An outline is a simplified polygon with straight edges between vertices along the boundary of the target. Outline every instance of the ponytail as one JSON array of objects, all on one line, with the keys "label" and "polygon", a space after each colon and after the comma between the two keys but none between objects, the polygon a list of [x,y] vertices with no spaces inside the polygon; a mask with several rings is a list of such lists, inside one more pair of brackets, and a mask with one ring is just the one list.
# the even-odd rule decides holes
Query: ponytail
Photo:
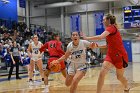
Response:
[{"label": "ponytail", "polygon": [[116,17],[114,15],[108,14],[106,15],[105,15],[107,20],[109,20],[111,25],[114,25],[112,24],[117,25],[116,21]]}]

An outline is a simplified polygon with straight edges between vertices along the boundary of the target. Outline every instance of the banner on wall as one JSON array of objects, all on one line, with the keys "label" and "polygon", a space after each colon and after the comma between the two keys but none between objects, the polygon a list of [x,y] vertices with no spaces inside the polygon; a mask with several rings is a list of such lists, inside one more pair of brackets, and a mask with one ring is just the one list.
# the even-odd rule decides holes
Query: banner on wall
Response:
[{"label": "banner on wall", "polygon": [[19,5],[21,8],[25,8],[26,6],[26,0],[19,0]]},{"label": "banner on wall", "polygon": [[3,4],[5,3],[1,2],[1,0],[0,1],[0,11],[2,11],[2,13],[0,13],[0,18],[2,21],[9,20],[18,21],[17,8],[17,0],[7,0],[11,3]]},{"label": "banner on wall", "polygon": [[71,29],[70,27],[72,33],[74,31],[80,32],[81,30],[81,19],[79,14],[75,14],[77,15],[71,15],[70,18],[70,25]]},{"label": "banner on wall", "polygon": [[103,12],[96,12],[98,13],[94,13],[94,15],[95,23],[94,21],[95,27],[96,35],[101,35],[99,34],[103,33],[104,29],[104,26],[102,22],[103,22],[103,18],[104,14]]}]

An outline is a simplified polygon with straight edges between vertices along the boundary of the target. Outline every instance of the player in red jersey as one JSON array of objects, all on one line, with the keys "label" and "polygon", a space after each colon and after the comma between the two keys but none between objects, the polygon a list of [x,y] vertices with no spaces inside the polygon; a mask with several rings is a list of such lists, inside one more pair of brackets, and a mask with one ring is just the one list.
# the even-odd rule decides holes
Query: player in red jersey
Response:
[{"label": "player in red jersey", "polygon": [[87,40],[100,40],[106,38],[107,45],[105,45],[98,48],[103,48],[107,47],[108,51],[107,49],[107,54],[102,66],[99,76],[97,86],[97,93],[101,93],[102,87],[104,83],[104,80],[105,76],[110,69],[114,66],[116,68],[116,72],[117,78],[123,85],[124,87],[124,91],[128,93],[130,88],[128,87],[128,83],[126,78],[124,76],[124,71],[125,69],[128,65],[128,56],[126,51],[123,45],[122,37],[121,36],[119,31],[118,30],[116,22],[116,17],[110,14],[106,14],[108,15],[105,15],[103,19],[103,23],[105,27],[106,28],[104,32],[100,35],[89,37],[87,37],[83,35],[83,38]]},{"label": "player in red jersey", "polygon": [[[50,41],[45,43],[40,49],[40,52],[46,51],[46,48],[48,53],[49,53],[50,58],[48,60],[47,66],[45,71],[44,74],[44,78],[45,88],[43,92],[49,92],[48,85],[48,77],[51,71],[50,64],[53,60],[57,60],[59,58],[66,53],[62,50],[62,44],[60,40],[60,38],[58,34],[53,34],[53,40]],[[63,76],[66,77],[66,75],[65,64],[63,60],[60,64],[61,64],[61,71]]]}]

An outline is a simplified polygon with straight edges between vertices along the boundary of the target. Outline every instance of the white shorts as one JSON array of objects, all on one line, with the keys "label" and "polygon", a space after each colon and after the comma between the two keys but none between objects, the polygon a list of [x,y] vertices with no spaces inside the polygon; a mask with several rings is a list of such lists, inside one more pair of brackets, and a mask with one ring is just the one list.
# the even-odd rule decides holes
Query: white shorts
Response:
[{"label": "white shorts", "polygon": [[67,66],[67,74],[70,75],[75,75],[76,71],[81,71],[85,73],[86,73],[87,69],[87,65],[84,63],[75,63],[69,62]]},{"label": "white shorts", "polygon": [[36,61],[40,60],[41,59],[43,58],[41,57],[42,58],[36,57],[32,57],[31,60]]}]

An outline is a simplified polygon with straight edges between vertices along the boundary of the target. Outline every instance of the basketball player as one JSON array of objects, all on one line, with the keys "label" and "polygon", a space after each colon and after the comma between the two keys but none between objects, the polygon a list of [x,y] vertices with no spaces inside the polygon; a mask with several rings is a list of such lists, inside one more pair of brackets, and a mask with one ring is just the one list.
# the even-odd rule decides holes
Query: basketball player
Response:
[{"label": "basketball player", "polygon": [[[47,42],[40,48],[40,52],[46,51],[47,48],[47,52],[48,52],[50,57],[49,57],[46,69],[44,72],[44,79],[45,87],[44,91],[41,92],[49,92],[48,85],[48,77],[51,71],[50,64],[53,60],[55,60],[59,58],[63,55],[64,55],[65,52],[64,52],[62,48],[62,44],[60,40],[60,38],[58,34],[53,34],[52,39],[51,41]],[[61,66],[61,70],[59,71],[61,71],[63,76],[66,77],[66,74],[65,65],[64,61],[62,61],[60,62]]]},{"label": "basketball player", "polygon": [[66,80],[65,82],[66,86],[70,86],[70,93],[76,93],[77,86],[79,82],[83,77],[84,76],[85,76],[87,70],[86,59],[86,48],[92,48],[96,47],[96,44],[95,43],[91,43],[88,41],[84,40],[80,40],[80,37],[78,32],[74,31],[73,33],[72,31],[72,37],[71,35],[72,40],[73,41],[69,43],[67,47],[67,49],[65,55],[64,55],[60,58],[56,60],[53,61],[51,65],[53,65],[57,63],[59,63],[64,60],[68,59],[70,61],[67,68],[67,73]]},{"label": "basketball player", "polygon": [[124,87],[124,91],[128,93],[130,88],[128,87],[128,83],[125,77],[124,78],[124,73],[125,69],[128,65],[128,56],[126,51],[123,45],[122,38],[119,31],[118,30],[116,22],[116,17],[110,14],[106,14],[108,15],[105,15],[103,19],[103,23],[105,27],[106,28],[104,32],[100,35],[89,37],[84,36],[83,35],[84,39],[89,40],[102,40],[100,39],[106,38],[107,44],[107,45],[103,46],[108,48],[106,57],[103,63],[102,68],[99,75],[97,86],[97,93],[101,93],[102,87],[104,83],[105,76],[110,69],[114,66],[116,69],[116,71],[117,79],[122,83]]},{"label": "basketball player", "polygon": [[43,52],[41,54],[39,50],[41,48],[42,44],[39,40],[38,42],[38,37],[39,36],[35,35],[32,37],[33,40],[34,41],[30,43],[27,50],[28,54],[28,56],[29,56],[31,60],[30,59],[29,72],[29,84],[32,85],[33,85],[33,79],[32,81],[33,73],[35,65],[36,64],[39,69],[41,77],[42,77],[42,81],[44,81],[44,77],[43,68],[42,58]]}]

